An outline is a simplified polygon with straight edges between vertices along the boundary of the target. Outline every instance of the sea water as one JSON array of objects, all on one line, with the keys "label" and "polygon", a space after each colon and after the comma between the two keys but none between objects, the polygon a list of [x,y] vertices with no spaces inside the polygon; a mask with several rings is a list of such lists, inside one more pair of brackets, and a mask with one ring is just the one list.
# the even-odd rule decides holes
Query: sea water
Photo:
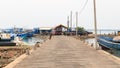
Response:
[{"label": "sea water", "polygon": [[40,38],[36,37],[27,37],[23,39],[23,42],[27,43],[29,45],[33,45],[37,42],[42,42],[44,41]]},{"label": "sea water", "polygon": [[[115,30],[105,29],[106,30],[103,29],[101,30],[97,30],[97,34],[115,34],[116,32],[116,35],[118,31],[120,31],[120,30]],[[93,30],[86,30],[94,33],[96,32]]]}]

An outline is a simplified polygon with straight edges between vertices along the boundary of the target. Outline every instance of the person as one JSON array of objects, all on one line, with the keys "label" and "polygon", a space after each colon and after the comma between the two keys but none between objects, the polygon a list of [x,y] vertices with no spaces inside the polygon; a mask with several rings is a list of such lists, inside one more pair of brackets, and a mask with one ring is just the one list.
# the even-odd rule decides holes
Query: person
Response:
[{"label": "person", "polygon": [[50,33],[50,35],[49,39],[53,38],[52,37],[52,33]]}]

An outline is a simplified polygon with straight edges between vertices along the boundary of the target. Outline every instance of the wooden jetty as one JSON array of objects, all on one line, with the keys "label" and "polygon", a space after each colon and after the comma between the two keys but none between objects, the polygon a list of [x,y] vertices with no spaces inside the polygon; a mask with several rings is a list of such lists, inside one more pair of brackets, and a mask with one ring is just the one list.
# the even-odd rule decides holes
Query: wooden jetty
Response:
[{"label": "wooden jetty", "polygon": [[[25,58],[17,64],[11,64],[15,66],[12,68],[120,68],[120,63],[115,59],[110,57],[112,56],[108,55],[107,55],[98,51],[99,50],[96,50],[88,46],[87,46],[81,41],[71,37],[63,36],[53,36],[51,40],[47,40],[43,45],[42,43],[42,46],[38,48]],[[9,67],[4,67],[7,68],[11,68],[10,64]]]}]

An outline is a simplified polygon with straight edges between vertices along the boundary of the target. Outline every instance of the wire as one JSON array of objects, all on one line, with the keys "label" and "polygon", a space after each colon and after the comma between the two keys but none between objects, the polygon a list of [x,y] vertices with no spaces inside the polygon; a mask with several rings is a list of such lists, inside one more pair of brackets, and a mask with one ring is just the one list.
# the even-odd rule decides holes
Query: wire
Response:
[{"label": "wire", "polygon": [[86,0],[86,1],[81,10],[79,14],[81,14],[87,5],[88,1],[89,0]]}]

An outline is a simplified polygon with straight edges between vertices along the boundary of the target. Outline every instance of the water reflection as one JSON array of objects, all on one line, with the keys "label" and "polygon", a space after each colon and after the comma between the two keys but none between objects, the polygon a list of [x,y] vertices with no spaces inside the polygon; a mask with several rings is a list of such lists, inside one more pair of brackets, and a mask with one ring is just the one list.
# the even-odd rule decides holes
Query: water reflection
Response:
[{"label": "water reflection", "polygon": [[94,44],[95,46],[95,39],[93,38],[89,38],[84,41],[88,42],[90,44]]},{"label": "water reflection", "polygon": [[39,38],[35,37],[27,37],[23,39],[24,42],[30,45],[33,45],[37,42],[43,42],[43,40],[42,39],[38,37]]}]

